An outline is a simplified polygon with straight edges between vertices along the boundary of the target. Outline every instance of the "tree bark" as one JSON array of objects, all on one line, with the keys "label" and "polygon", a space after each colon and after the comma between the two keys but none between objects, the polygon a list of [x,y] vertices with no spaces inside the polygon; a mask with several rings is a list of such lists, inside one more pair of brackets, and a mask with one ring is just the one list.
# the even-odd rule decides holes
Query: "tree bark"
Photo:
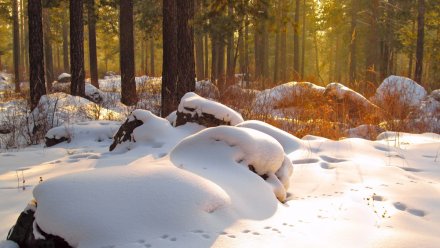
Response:
[{"label": "tree bark", "polygon": [[[69,39],[68,41],[69,30],[67,16],[67,7],[65,6],[63,6],[62,28],[62,34],[63,42],[62,40],[63,50],[63,62],[64,72],[68,73],[69,71],[70,73],[69,56]],[[63,1],[63,5],[66,5],[64,3]]]},{"label": "tree bark", "polygon": [[30,89],[30,95],[31,111],[37,106],[42,95],[46,94],[44,74],[44,64],[43,41],[42,12],[42,7],[41,0],[28,0],[28,14],[29,18],[28,22],[29,28],[29,61],[32,66],[30,68],[30,79],[29,83]]},{"label": "tree bark", "polygon": [[[412,78],[413,67],[414,51],[414,47],[415,46],[411,45],[410,50],[408,55],[409,59],[408,72],[408,78]],[[412,33],[414,36],[415,32],[416,20],[413,20],[412,23]]]},{"label": "tree bark", "polygon": [[178,60],[179,62],[177,70],[178,71],[177,94],[177,99],[179,102],[185,93],[195,91],[195,71],[194,48],[194,34],[193,29],[192,22],[194,18],[194,1],[185,1],[177,0],[177,37]]},{"label": "tree bark", "polygon": [[280,42],[280,32],[281,31],[277,30],[275,40],[275,47],[274,52],[275,54],[273,72],[273,83],[277,84],[279,80],[279,68]]},{"label": "tree bark", "polygon": [[133,0],[119,0],[120,8],[119,22],[120,26],[120,59],[121,81],[121,102],[126,105],[131,106],[136,105],[137,101],[135,77],[134,45],[133,20]]},{"label": "tree bark", "polygon": [[89,60],[90,68],[91,84],[97,88],[99,88],[98,77],[98,68],[97,57],[96,34],[96,19],[95,4],[95,0],[87,0],[87,9],[88,27],[89,49]]},{"label": "tree bark", "polygon": [[210,78],[209,77],[209,41],[208,36],[206,33],[204,36],[204,79]]},{"label": "tree bark", "polygon": [[54,80],[53,58],[52,43],[52,36],[50,28],[51,26],[51,21],[49,11],[49,9],[45,8],[43,10],[43,32],[45,63],[45,71],[47,88],[48,92],[52,92],[52,84]]},{"label": "tree bark", "polygon": [[162,92],[161,99],[162,101],[161,116],[164,117],[168,116],[172,111],[176,110],[177,106],[176,95],[177,73],[177,41],[176,43],[177,35],[176,4],[175,0],[163,0],[163,47]]},{"label": "tree bark", "polygon": [[294,79],[297,80],[299,79],[300,67],[300,62],[299,64],[300,59],[299,44],[299,24],[300,4],[300,0],[296,0],[295,3],[295,12],[293,28],[294,40],[294,57],[293,66],[295,77]]},{"label": "tree bark", "polygon": [[[235,82],[235,73],[234,52],[234,30],[228,30],[227,39],[227,48],[226,57],[227,55],[226,62],[227,60],[226,66],[227,64],[226,71],[226,88],[234,84]],[[234,14],[233,5],[232,0],[228,0],[228,17],[232,19]]]},{"label": "tree bark", "polygon": [[25,38],[27,34],[25,30],[25,17],[24,4],[24,0],[21,0],[20,3],[20,11],[19,9],[20,15],[20,52],[21,55],[20,60],[20,67],[22,72],[23,78],[27,73],[28,67],[26,59],[27,54],[26,53],[26,43]]},{"label": "tree bark", "polygon": [[83,42],[84,38],[83,15],[83,0],[70,0],[70,53],[71,75],[71,95],[85,96],[85,82],[84,59],[84,46]]},{"label": "tree bark", "polygon": [[420,83],[418,84],[423,84],[422,80],[423,72],[423,68],[424,46],[424,39],[425,7],[425,1],[423,0],[418,0],[418,14],[417,23],[418,21],[417,28],[417,37],[416,58],[416,62],[414,78],[416,82]]},{"label": "tree bark", "polygon": [[18,4],[17,0],[13,0],[12,4],[13,4],[12,14],[13,16],[13,56],[14,72],[15,92],[20,92],[20,42],[19,29],[18,8]]}]

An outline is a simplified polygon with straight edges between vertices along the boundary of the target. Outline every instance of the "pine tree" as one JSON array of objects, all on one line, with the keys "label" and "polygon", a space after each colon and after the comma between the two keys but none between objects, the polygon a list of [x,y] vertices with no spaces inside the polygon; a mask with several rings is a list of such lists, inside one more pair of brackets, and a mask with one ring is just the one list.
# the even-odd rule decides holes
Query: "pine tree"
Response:
[{"label": "pine tree", "polygon": [[70,54],[71,76],[71,94],[74,95],[85,96],[85,81],[84,58],[84,47],[83,42],[84,38],[83,33],[84,33],[83,20],[83,0],[70,0]]}]

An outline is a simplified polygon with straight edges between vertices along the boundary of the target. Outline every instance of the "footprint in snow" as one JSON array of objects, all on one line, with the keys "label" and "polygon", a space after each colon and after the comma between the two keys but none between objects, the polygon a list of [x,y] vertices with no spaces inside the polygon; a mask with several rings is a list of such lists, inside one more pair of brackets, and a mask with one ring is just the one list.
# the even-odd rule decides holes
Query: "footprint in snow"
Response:
[{"label": "footprint in snow", "polygon": [[394,204],[393,202],[394,207],[399,210],[404,211],[408,208],[407,207],[404,203],[399,202],[395,202]]},{"label": "footprint in snow", "polygon": [[348,160],[344,159],[340,159],[332,157],[326,156],[327,155],[323,155],[319,157],[326,162],[331,163],[338,163],[345,162]]},{"label": "footprint in snow", "polygon": [[408,209],[407,212],[413,215],[420,217],[424,217],[426,215],[425,211],[417,209]]},{"label": "footprint in snow", "polygon": [[298,159],[300,160],[295,160],[291,162],[294,164],[306,164],[319,162],[319,160],[317,159]]},{"label": "footprint in snow", "polygon": [[320,166],[322,169],[326,169],[328,170],[336,168],[334,165],[329,165],[331,164],[324,162],[322,162],[321,161]]}]

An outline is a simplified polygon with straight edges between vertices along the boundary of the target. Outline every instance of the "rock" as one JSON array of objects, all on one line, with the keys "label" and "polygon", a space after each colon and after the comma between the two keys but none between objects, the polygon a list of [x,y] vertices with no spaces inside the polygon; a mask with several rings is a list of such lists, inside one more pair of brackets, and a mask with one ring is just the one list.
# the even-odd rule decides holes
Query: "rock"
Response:
[{"label": "rock", "polygon": [[206,98],[217,99],[219,98],[219,91],[217,87],[209,81],[207,80],[203,81],[197,81],[196,84],[196,88],[195,92],[199,95]]},{"label": "rock", "polygon": [[391,76],[386,78],[378,88],[372,100],[379,106],[385,109],[394,110],[398,107],[402,108],[402,110],[407,110],[411,108],[419,106],[422,100],[426,97],[427,93],[425,89],[414,81],[410,79],[405,77],[395,76]]},{"label": "rock", "polygon": [[63,142],[65,141],[69,141],[69,138],[63,137],[57,138],[53,137],[55,138],[48,138],[46,135],[45,139],[45,143],[47,147],[51,147],[58,144]]},{"label": "rock", "polygon": [[[126,141],[132,141],[132,134],[134,129],[142,125],[144,123],[143,122],[135,118],[137,117],[131,115],[121,126],[113,138],[113,143],[109,146],[109,151],[113,151],[116,147],[117,145],[122,143]],[[129,118],[132,117],[134,118]]]},{"label": "rock", "polygon": [[[100,90],[94,86],[86,82],[85,87],[85,98],[95,103],[100,103],[103,101],[104,93]],[[61,83],[59,82],[54,82],[52,86],[52,91],[55,92],[62,92],[68,94],[70,94],[70,82]]]},{"label": "rock", "polygon": [[67,73],[63,73],[59,75],[57,79],[57,82],[62,83],[66,83],[71,82],[71,75]]},{"label": "rock", "polygon": [[377,114],[380,113],[380,109],[373,103],[357,92],[339,83],[331,83],[326,86],[325,90],[324,95],[328,100],[334,111],[337,115],[337,121],[344,123],[348,121],[355,125],[363,124],[358,122],[358,120],[362,121],[366,116],[377,117]]},{"label": "rock", "polygon": [[440,102],[440,89],[438,89],[433,91],[432,91],[430,95],[430,97],[439,102]]},{"label": "rock", "polygon": [[[16,223],[9,232],[7,239],[14,242],[21,248],[26,248],[61,247],[72,247],[62,238],[54,235],[48,234],[39,228],[38,224],[34,224],[35,218],[34,216],[37,205],[36,201],[31,201],[23,212],[19,216]],[[34,231],[34,225],[38,229]],[[34,235],[37,234],[38,238]]]},{"label": "rock", "polygon": [[173,126],[180,126],[185,124],[188,122],[196,123],[203,126],[208,127],[213,127],[221,125],[236,125],[244,121],[240,114],[228,107],[220,103],[206,99],[192,92],[190,92],[185,94],[182,98],[177,110],[176,115],[176,120]]}]

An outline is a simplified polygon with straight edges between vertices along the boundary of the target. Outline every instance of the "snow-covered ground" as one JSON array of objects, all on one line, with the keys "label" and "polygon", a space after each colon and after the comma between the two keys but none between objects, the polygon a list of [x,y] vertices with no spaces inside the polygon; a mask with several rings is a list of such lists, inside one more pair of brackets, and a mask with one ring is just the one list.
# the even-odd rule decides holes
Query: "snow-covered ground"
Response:
[{"label": "snow-covered ground", "polygon": [[[0,237],[5,238],[9,229],[30,200],[35,197],[38,203],[36,222],[47,232],[63,236],[72,246],[89,247],[217,247],[343,247],[436,247],[440,241],[438,234],[440,226],[440,136],[435,134],[411,134],[386,132],[380,135],[377,141],[350,139],[335,141],[313,136],[298,139],[274,128],[253,122],[226,129],[211,128],[199,134],[200,128],[189,123],[175,129],[159,118],[138,113],[155,131],[146,136],[138,132],[139,145],[109,153],[110,138],[119,126],[118,122],[102,121],[83,122],[72,126],[72,141],[49,148],[34,146],[21,150],[1,153],[0,180]],[[246,163],[262,164],[263,169],[281,146],[294,166],[285,203],[277,201],[271,186],[247,168]],[[174,149],[166,143],[177,143],[183,139]],[[173,129],[176,135],[163,135]],[[239,131],[251,128],[258,131]],[[155,136],[166,137],[159,141]]]}]

